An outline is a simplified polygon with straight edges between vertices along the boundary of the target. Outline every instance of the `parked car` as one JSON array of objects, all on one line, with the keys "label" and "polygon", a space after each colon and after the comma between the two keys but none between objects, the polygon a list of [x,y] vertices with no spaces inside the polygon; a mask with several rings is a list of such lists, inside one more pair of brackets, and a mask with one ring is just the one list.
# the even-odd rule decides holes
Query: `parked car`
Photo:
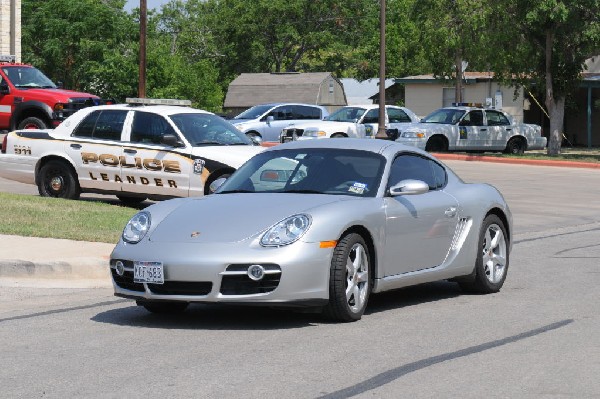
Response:
[{"label": "parked car", "polygon": [[28,64],[16,63],[15,55],[0,55],[0,131],[8,131],[18,129],[39,129],[54,128],[79,109],[94,105],[113,103],[115,101],[101,99],[96,95],[64,89],[59,87],[34,66]]},{"label": "parked car", "polygon": [[244,303],[258,305],[315,307],[336,321],[352,321],[360,319],[366,307],[370,294],[437,280],[454,279],[464,290],[490,294],[500,290],[506,278],[512,241],[512,218],[508,205],[496,188],[486,184],[466,184],[447,167],[424,151],[386,140],[345,139],[296,141],[272,147],[253,157],[220,186],[215,194],[199,199],[177,199],[155,204],[138,213],[126,224],[121,238],[110,256],[110,269],[116,295],[132,299],[151,312],[180,312],[193,302]]},{"label": "parked car", "polygon": [[301,122],[308,120],[320,120],[324,118],[329,114],[326,108],[321,106],[308,104],[290,103],[275,103],[273,104],[263,104],[252,107],[233,118],[230,122],[252,139],[260,141],[275,142],[279,141],[279,137],[282,129],[292,123]]},{"label": "parked car", "polygon": [[[379,122],[379,105],[375,104],[370,105],[354,106],[344,106],[321,121],[298,123],[288,126],[281,132],[280,141],[281,142],[319,138],[336,138],[343,137],[366,138],[373,138],[377,133]],[[385,107],[386,113],[385,125],[387,132],[392,132],[392,129],[398,129],[404,124],[418,121],[419,119],[412,111],[406,108],[396,106],[388,105]]]},{"label": "parked car", "polygon": [[76,199],[83,191],[115,195],[124,202],[136,203],[147,199],[160,199],[210,194],[210,184],[220,177],[230,175],[239,166],[262,149],[228,122],[212,113],[188,107],[189,101],[146,99],[129,99],[129,104],[108,105],[85,108],[74,114],[53,130],[20,130],[9,133],[4,139],[0,156],[0,177],[38,186],[39,193],[43,196]]},{"label": "parked car", "polygon": [[547,139],[541,135],[541,127],[533,124],[515,123],[512,117],[503,111],[470,106],[458,105],[436,110],[424,118],[418,123],[407,125],[399,130],[397,141],[401,143],[434,152],[457,151],[503,151],[507,153],[521,154],[526,150],[542,149],[546,147]]}]

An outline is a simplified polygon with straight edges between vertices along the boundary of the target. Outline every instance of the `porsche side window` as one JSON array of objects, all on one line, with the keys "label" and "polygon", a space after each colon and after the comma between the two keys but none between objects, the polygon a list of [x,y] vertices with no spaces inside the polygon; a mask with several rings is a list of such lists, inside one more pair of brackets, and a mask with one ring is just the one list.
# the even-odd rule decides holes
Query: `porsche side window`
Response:
[{"label": "porsche side window", "polygon": [[114,110],[98,110],[91,113],[83,119],[79,125],[75,129],[72,134],[73,137],[81,137],[108,140],[120,140],[127,112],[128,111]]},{"label": "porsche side window", "polygon": [[446,184],[447,180],[447,176],[446,171],[442,166],[437,163],[433,161],[429,161],[431,165],[437,189],[443,188]]},{"label": "porsche side window", "polygon": [[393,186],[403,180],[410,179],[422,181],[429,185],[430,189],[434,190],[438,188],[438,184],[434,176],[431,162],[427,159],[419,156],[406,154],[402,155],[399,155],[394,161],[391,167],[389,180],[388,181],[388,188]]},{"label": "porsche side window", "polygon": [[168,134],[177,135],[175,131],[169,123],[161,116],[156,114],[145,112],[137,111],[134,116],[130,139],[130,141],[135,143],[156,144],[160,144],[162,136]]}]

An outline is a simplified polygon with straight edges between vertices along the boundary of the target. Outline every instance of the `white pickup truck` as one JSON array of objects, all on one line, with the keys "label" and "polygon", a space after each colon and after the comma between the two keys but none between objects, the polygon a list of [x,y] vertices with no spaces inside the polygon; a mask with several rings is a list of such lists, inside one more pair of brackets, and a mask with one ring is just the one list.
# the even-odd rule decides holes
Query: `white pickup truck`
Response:
[{"label": "white pickup truck", "polygon": [[531,124],[515,123],[510,115],[498,110],[466,106],[454,106],[439,109],[433,112],[417,123],[408,124],[398,130],[396,141],[432,152],[461,151],[503,151],[507,153],[521,154],[526,150],[542,149],[546,147],[547,139],[541,135],[541,126]]},{"label": "white pickup truck", "polygon": [[19,130],[8,133],[3,139],[0,157],[0,177],[38,186],[38,190],[41,196],[75,199],[83,192],[115,195],[124,202],[136,203],[148,198],[155,200],[177,197],[199,196],[211,193],[211,183],[220,177],[226,177],[252,156],[263,150],[226,120],[209,112],[188,107],[189,102],[151,99],[128,99],[128,104],[108,105],[88,107],[76,112],[55,129],[41,130]]}]

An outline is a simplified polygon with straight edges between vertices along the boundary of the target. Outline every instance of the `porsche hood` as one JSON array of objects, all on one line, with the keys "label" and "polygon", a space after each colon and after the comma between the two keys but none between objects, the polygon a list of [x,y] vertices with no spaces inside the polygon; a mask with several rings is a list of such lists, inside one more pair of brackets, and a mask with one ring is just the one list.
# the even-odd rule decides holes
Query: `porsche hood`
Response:
[{"label": "porsche hood", "polygon": [[181,202],[163,219],[152,223],[157,223],[148,239],[153,242],[212,243],[218,243],[239,242],[264,231],[280,221],[290,216],[301,213],[307,213],[314,208],[342,200],[344,197],[325,195],[304,195],[279,193],[251,194],[217,194],[200,198],[191,198]]}]

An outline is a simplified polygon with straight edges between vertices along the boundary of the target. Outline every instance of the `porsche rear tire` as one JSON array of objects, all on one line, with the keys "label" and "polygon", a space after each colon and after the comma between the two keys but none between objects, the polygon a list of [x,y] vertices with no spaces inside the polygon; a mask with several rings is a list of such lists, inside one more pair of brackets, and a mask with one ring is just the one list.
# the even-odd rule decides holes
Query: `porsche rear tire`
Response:
[{"label": "porsche rear tire", "polygon": [[488,215],[484,220],[481,228],[478,243],[477,255],[473,278],[469,281],[458,281],[461,288],[468,292],[486,294],[499,292],[506,278],[509,265],[509,245],[507,237],[506,227],[500,218],[495,215]]},{"label": "porsche rear tire", "polygon": [[341,238],[335,248],[331,262],[329,288],[329,301],[324,310],[324,314],[329,318],[335,321],[346,322],[356,321],[361,318],[365,310],[372,287],[372,281],[369,249],[361,235],[355,233],[351,233]]}]

